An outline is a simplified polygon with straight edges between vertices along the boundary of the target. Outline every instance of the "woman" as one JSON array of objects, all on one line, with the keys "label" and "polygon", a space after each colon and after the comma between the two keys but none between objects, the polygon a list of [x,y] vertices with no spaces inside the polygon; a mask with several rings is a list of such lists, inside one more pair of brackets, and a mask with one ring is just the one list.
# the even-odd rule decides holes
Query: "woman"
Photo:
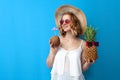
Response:
[{"label": "woman", "polygon": [[88,69],[91,63],[89,62],[91,61],[86,61],[86,59],[82,56],[84,53],[85,45],[85,41],[79,38],[82,34],[84,34],[86,26],[86,19],[82,11],[72,6],[68,5],[64,5],[57,9],[56,14],[56,23],[59,28],[60,32],[61,35],[59,36],[60,40],[60,46],[58,47],[52,47],[53,44],[50,44],[50,51],[49,55],[47,59],[47,63],[48,67],[52,67],[51,74],[51,80],[85,80],[83,75],[82,72]]}]

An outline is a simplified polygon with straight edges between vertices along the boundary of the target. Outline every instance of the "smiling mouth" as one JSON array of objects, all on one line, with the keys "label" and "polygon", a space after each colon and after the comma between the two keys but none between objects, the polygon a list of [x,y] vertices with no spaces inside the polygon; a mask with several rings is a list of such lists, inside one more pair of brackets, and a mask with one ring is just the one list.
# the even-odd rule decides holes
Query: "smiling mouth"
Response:
[{"label": "smiling mouth", "polygon": [[63,26],[63,29],[67,28],[69,26]]}]

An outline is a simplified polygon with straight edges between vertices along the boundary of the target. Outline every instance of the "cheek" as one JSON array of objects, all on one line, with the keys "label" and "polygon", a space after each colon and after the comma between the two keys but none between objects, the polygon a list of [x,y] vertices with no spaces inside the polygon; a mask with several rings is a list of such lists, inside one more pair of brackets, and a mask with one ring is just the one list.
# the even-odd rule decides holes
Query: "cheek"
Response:
[{"label": "cheek", "polygon": [[72,26],[72,24],[68,24],[68,27],[71,28]]},{"label": "cheek", "polygon": [[71,27],[71,24],[65,24],[70,27]]}]

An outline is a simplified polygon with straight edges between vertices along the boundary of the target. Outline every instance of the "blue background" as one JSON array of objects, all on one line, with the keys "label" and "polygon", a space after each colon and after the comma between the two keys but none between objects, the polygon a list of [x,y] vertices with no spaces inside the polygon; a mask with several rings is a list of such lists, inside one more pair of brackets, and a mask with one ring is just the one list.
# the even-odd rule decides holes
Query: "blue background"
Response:
[{"label": "blue background", "polygon": [[0,80],[50,80],[50,70],[46,65],[46,59],[48,55],[49,51],[49,45],[48,40],[49,42],[50,37],[54,35],[54,32],[50,30],[57,25],[55,25],[54,14],[56,9],[63,4],[70,4],[79,8],[82,9],[86,16],[88,25],[91,25],[97,28],[98,28],[97,37],[97,39],[100,43],[100,47],[98,47],[98,51],[99,59],[84,73],[86,80],[120,80],[119,71],[120,73],[120,54],[119,50],[120,40],[120,34],[119,36],[120,30],[120,1],[118,0],[0,0]]}]

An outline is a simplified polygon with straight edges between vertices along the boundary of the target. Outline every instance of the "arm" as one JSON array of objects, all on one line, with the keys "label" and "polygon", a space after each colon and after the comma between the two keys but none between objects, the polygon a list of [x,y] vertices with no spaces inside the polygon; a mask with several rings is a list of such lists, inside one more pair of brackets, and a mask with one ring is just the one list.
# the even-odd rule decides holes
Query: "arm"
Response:
[{"label": "arm", "polygon": [[49,68],[52,67],[54,61],[55,55],[51,53],[49,53],[49,55],[46,61],[47,65]]},{"label": "arm", "polygon": [[46,61],[47,65],[49,68],[52,67],[56,53],[57,53],[58,47],[53,47],[55,48],[51,47],[52,45],[51,43],[50,45],[50,51]]},{"label": "arm", "polygon": [[81,56],[82,66],[82,70],[83,72],[87,70],[90,66],[91,65],[90,61],[85,60],[85,57],[84,59],[83,54],[85,54],[85,48],[86,44],[85,46],[85,40],[82,45],[82,49],[83,49]]}]

